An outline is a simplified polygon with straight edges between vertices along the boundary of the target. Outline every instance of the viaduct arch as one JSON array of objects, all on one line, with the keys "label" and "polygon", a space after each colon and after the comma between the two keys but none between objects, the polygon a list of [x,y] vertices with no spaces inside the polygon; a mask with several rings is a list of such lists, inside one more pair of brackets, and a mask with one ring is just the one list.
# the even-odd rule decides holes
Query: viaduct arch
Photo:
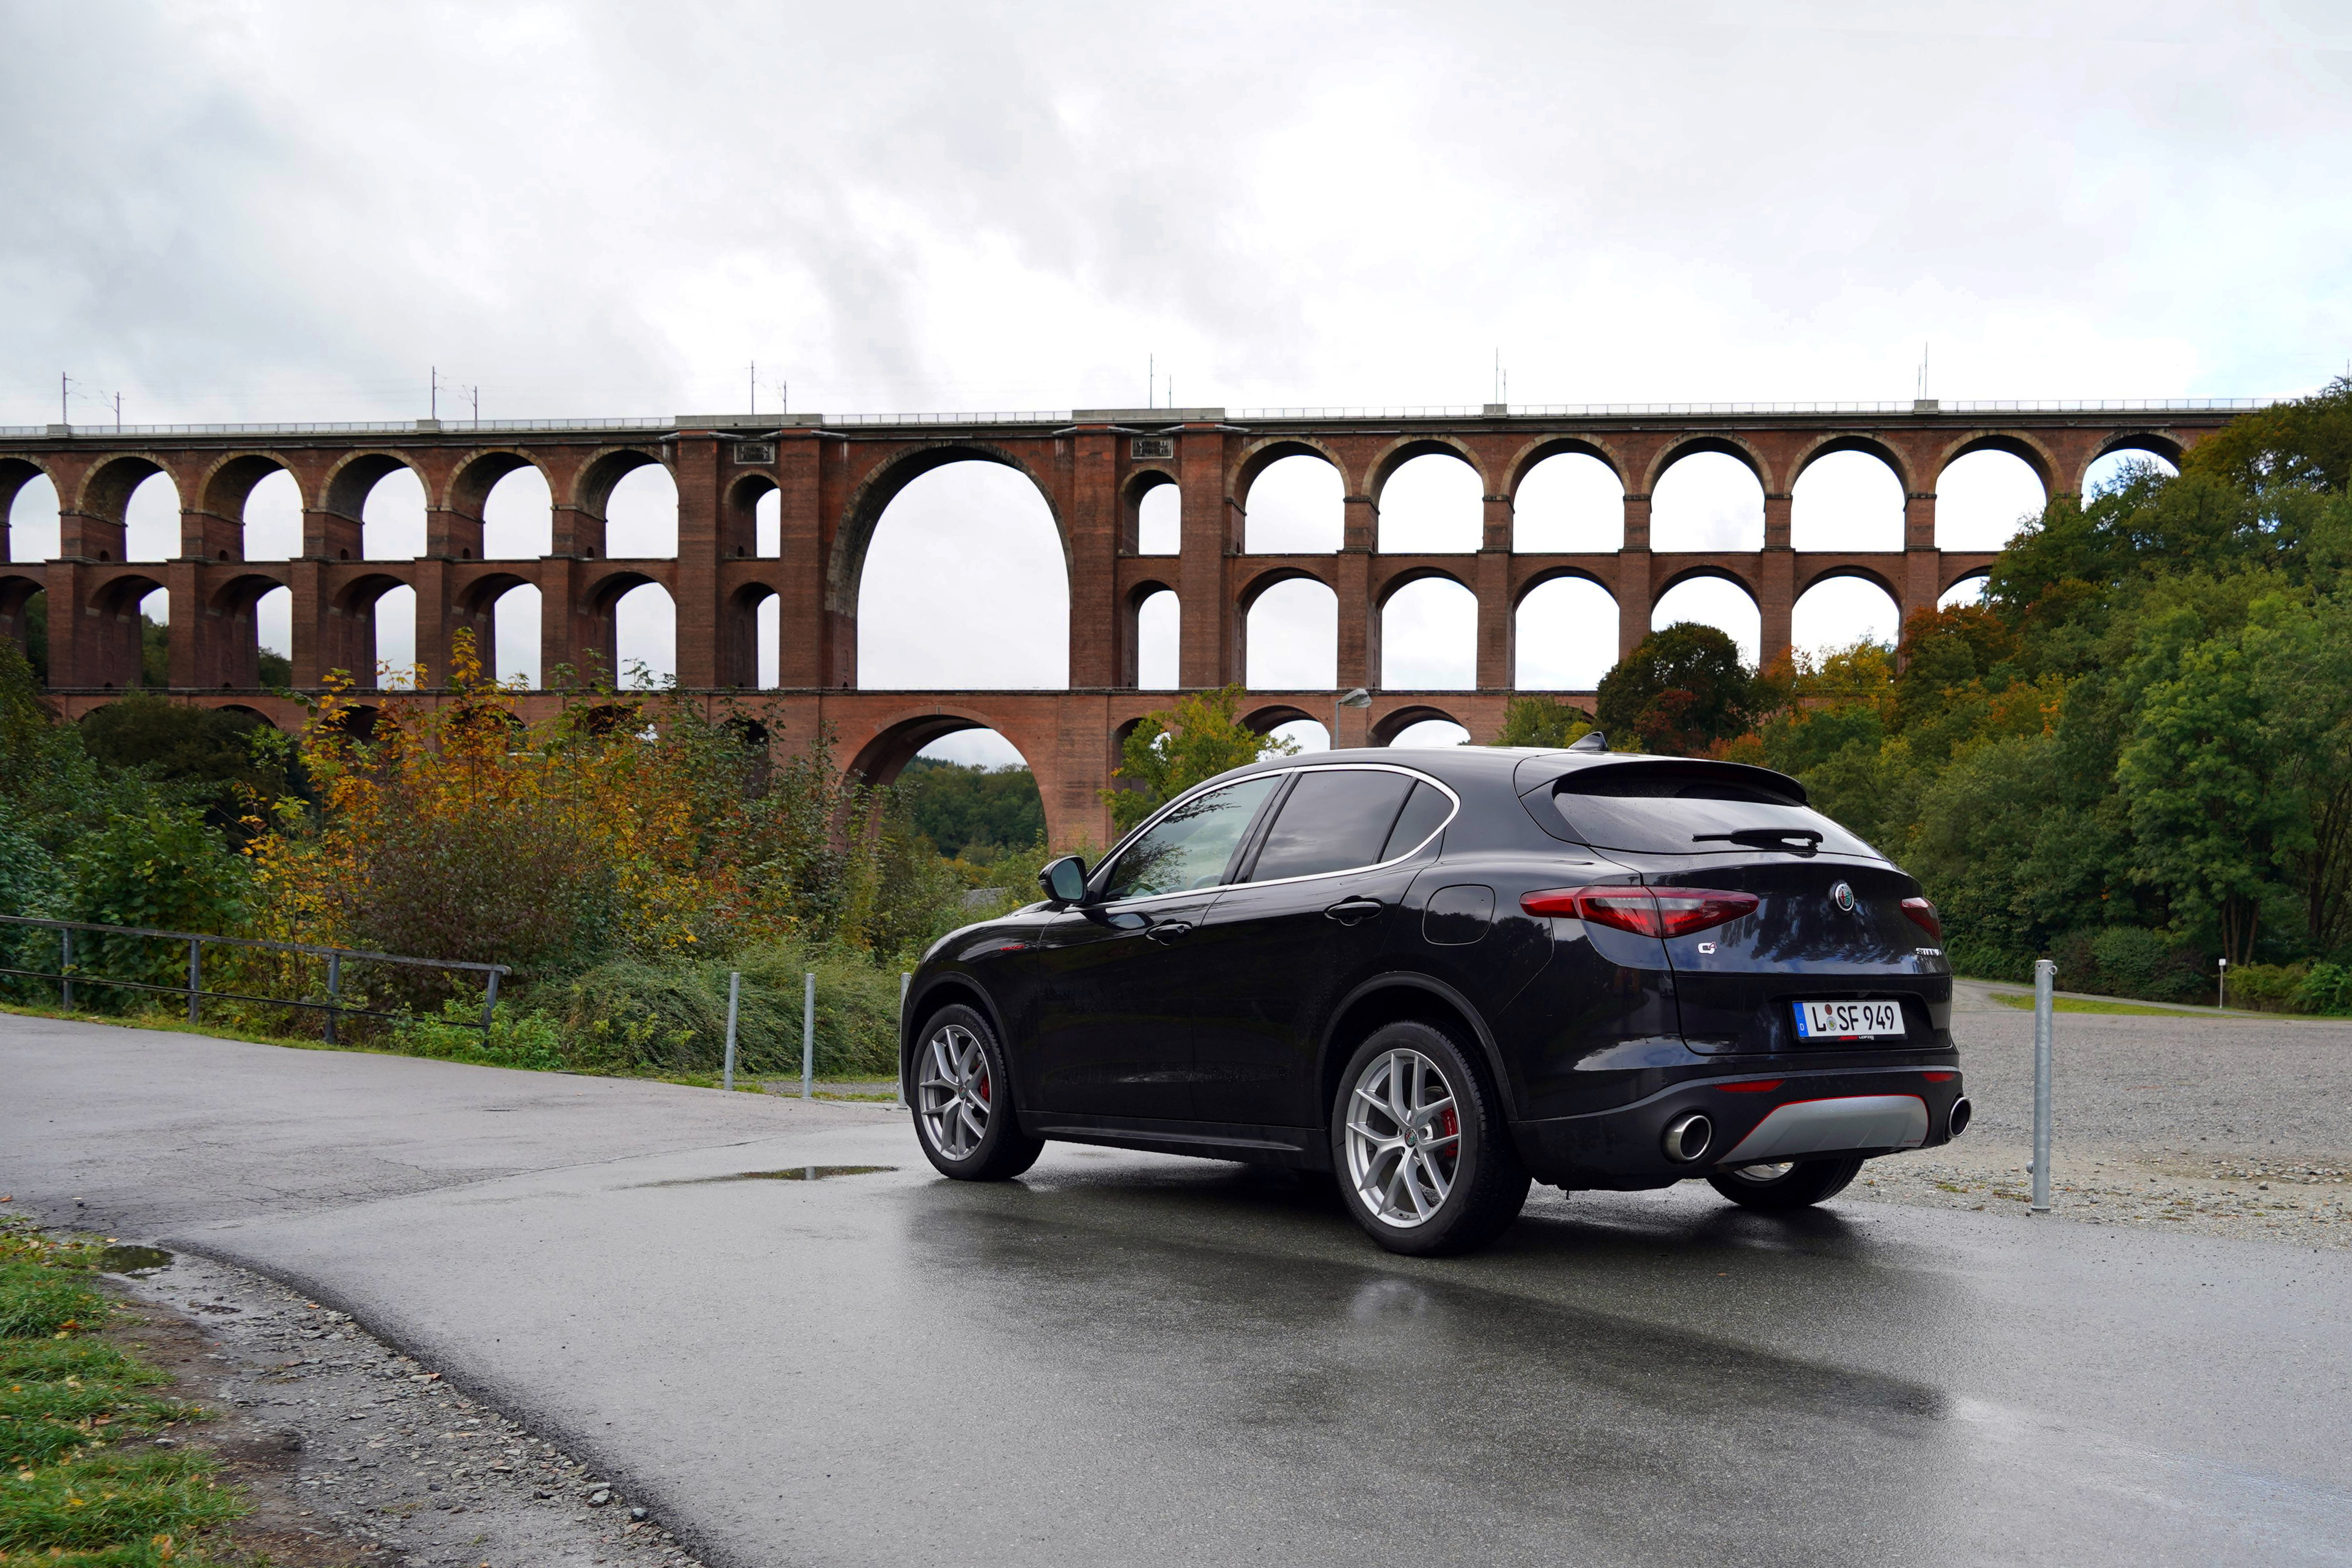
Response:
[{"label": "viaduct arch", "polygon": [[[1531,589],[1560,576],[1593,580],[1619,604],[1621,650],[1639,642],[1661,592],[1695,574],[1738,581],[1758,601],[1767,659],[1788,648],[1794,601],[1816,582],[1848,575],[1878,583],[1906,614],[1990,566],[1993,554],[1937,548],[1935,481],[1948,464],[1974,451],[1998,449],[2023,458],[2053,497],[2079,494],[2090,464],[2117,448],[2179,456],[2254,402],[2202,399],[2168,403],[1715,405],[1371,410],[1105,409],[1030,414],[709,416],[467,426],[432,421],[327,426],[0,427],[0,504],[41,475],[59,496],[59,552],[47,561],[0,561],[0,632],[22,637],[26,600],[48,594],[52,692],[67,713],[81,714],[135,683],[137,597],[163,587],[173,604],[170,686],[186,701],[246,707],[288,726],[300,721],[300,703],[256,689],[251,605],[278,586],[291,591],[293,685],[314,690],[338,667],[372,683],[373,608],[393,588],[415,590],[416,655],[433,679],[460,627],[485,632],[498,594],[526,583],[541,592],[541,668],[583,668],[611,653],[612,605],[629,587],[657,582],[675,602],[679,690],[749,701],[788,746],[831,728],[843,766],[884,779],[939,735],[983,725],[1005,734],[1036,770],[1051,831],[1063,842],[1109,838],[1101,799],[1123,730],[1170,696],[1135,689],[1134,614],[1150,592],[1173,591],[1181,607],[1179,685],[1211,688],[1244,679],[1247,606],[1266,585],[1296,577],[1324,582],[1339,599],[1338,684],[1375,689],[1371,709],[1342,711],[1342,745],[1381,739],[1421,717],[1444,716],[1491,736],[1511,695],[1516,609]],[[856,689],[856,591],[875,526],[893,495],[922,472],[970,459],[1021,472],[1046,501],[1069,569],[1069,689],[910,693]],[[1462,583],[1478,602],[1475,690],[1427,694],[1378,690],[1380,611],[1397,588],[1434,576]],[[1652,549],[1651,488],[1672,458],[1696,450],[1729,453],[1755,470],[1766,496],[1760,549],[1680,553]],[[1905,486],[1902,548],[1874,552],[1800,552],[1790,547],[1791,490],[1809,462],[1851,449],[1885,460]],[[1543,458],[1571,451],[1599,458],[1624,483],[1622,548],[1587,555],[1514,551],[1511,528],[1517,489]],[[1381,487],[1402,463],[1434,452],[1461,459],[1484,488],[1479,549],[1446,555],[1383,554],[1378,547]],[[1272,461],[1305,454],[1333,465],[1345,500],[1340,549],[1300,556],[1248,555],[1242,526],[1250,483]],[[648,560],[609,556],[604,504],[622,476],[649,464],[666,467],[678,492],[678,553]],[[545,476],[554,507],[550,552],[529,559],[484,559],[482,507],[499,477],[529,465]],[[425,551],[411,560],[365,559],[360,520],[374,485],[405,467],[426,496]],[[259,479],[284,470],[303,495],[303,546],[289,562],[244,559],[243,502]],[[124,560],[124,512],[132,488],[163,472],[182,497],[181,550],[162,563]],[[1136,514],[1145,493],[1175,486],[1181,545],[1175,554],[1139,554]],[[1329,691],[1251,693],[1253,722],[1331,714]],[[770,596],[779,607],[778,684],[758,692],[752,626]],[[779,549],[758,553],[754,508],[777,495]]]}]

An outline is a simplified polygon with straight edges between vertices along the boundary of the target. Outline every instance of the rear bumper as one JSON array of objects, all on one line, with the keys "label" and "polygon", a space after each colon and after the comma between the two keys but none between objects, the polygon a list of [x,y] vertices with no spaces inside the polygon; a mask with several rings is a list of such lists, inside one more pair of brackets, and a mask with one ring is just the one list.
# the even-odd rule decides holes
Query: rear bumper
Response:
[{"label": "rear bumper", "polygon": [[[1952,1105],[1963,1095],[1963,1081],[1955,1067],[1885,1067],[1816,1071],[1743,1071],[1684,1081],[1633,1104],[1588,1114],[1512,1124],[1522,1160],[1538,1181],[1574,1188],[1633,1190],[1661,1186],[1736,1164],[1848,1154],[1878,1155],[1948,1143]],[[1669,1159],[1664,1145],[1667,1128],[1693,1113],[1706,1116],[1713,1132],[1697,1159]],[[1759,1091],[1753,1086],[1776,1080],[1775,1087]]]}]

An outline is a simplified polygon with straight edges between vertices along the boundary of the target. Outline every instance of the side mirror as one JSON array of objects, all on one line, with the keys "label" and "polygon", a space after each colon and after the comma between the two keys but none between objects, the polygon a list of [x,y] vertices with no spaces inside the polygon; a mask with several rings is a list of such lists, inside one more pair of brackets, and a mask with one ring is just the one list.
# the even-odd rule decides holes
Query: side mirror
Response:
[{"label": "side mirror", "polygon": [[1037,882],[1048,899],[1065,904],[1075,903],[1083,897],[1086,890],[1087,869],[1082,856],[1071,855],[1055,860],[1038,872]]}]

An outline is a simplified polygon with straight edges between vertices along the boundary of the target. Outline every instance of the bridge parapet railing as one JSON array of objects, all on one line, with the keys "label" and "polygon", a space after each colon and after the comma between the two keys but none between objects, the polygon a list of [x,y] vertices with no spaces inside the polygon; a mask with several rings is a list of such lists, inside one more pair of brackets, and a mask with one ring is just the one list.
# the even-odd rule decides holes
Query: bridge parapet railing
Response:
[{"label": "bridge parapet railing", "polygon": [[[188,1022],[201,1022],[203,1003],[211,1000],[289,1009],[323,1015],[325,1040],[336,1042],[340,1020],[355,1018],[396,1021],[414,1016],[344,1001],[342,967],[345,963],[384,965],[483,975],[486,994],[478,1022],[446,1018],[436,1020],[488,1033],[493,1023],[501,979],[511,972],[509,966],[399,955],[341,947],[37,917],[0,915],[0,926],[45,929],[59,934],[58,967],[54,970],[0,966],[0,976],[57,982],[62,1009],[72,1011],[76,986],[185,998]],[[210,946],[324,959],[325,999],[266,996],[204,988],[204,950]],[[186,946],[185,982],[171,984],[99,974],[76,963],[75,937],[78,933],[97,937],[178,944]]]},{"label": "bridge parapet railing", "polygon": [[[1672,418],[1675,417],[2181,413],[2234,413],[2269,407],[2286,398],[2179,397],[2130,399],[1892,401],[1264,407],[1234,410],[1125,410],[1125,416],[1144,423],[1162,416],[1175,423],[1207,415],[1240,423],[1391,420]],[[0,426],[0,440],[234,436],[526,434],[603,431],[667,431],[702,424],[700,420],[653,417],[478,420]],[[741,415],[747,429],[755,423],[871,429],[1066,423],[1076,416],[1069,410],[778,415],[764,423]]]}]

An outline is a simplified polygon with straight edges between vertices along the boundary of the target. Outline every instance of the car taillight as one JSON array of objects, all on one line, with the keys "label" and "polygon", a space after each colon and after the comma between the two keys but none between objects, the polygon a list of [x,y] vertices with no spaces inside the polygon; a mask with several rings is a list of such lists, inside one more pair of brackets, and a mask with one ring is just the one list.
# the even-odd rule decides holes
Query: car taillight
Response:
[{"label": "car taillight", "polygon": [[1718,890],[1660,887],[1650,889],[1657,900],[1663,916],[1664,936],[1675,936],[1716,926],[1751,915],[1759,904],[1755,894]]},{"label": "car taillight", "polygon": [[1931,902],[1923,897],[1912,897],[1902,900],[1900,906],[1904,915],[1922,928],[1931,936],[1940,940],[1943,936],[1939,915]]},{"label": "car taillight", "polygon": [[1521,895],[1522,911],[1531,915],[1573,917],[1648,936],[1679,936],[1724,924],[1754,913],[1759,902],[1755,895],[1733,891],[1670,887],[1590,887],[1540,891]]}]

